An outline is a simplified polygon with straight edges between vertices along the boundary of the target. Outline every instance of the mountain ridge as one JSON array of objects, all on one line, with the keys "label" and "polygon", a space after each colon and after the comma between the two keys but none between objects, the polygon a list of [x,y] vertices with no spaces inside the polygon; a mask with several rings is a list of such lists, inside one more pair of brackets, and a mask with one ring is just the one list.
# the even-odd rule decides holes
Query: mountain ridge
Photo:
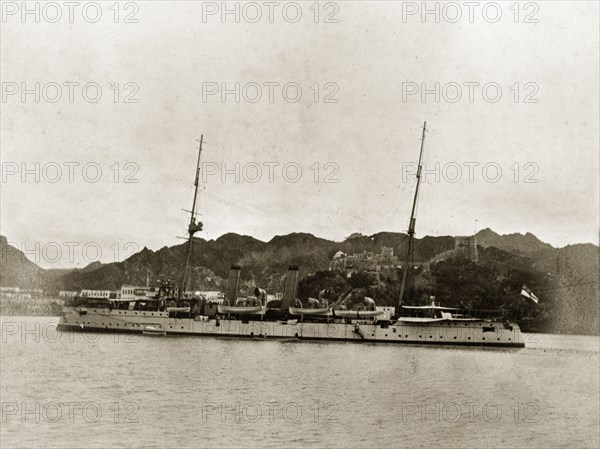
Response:
[{"label": "mountain ridge", "polygon": [[[242,265],[241,284],[242,291],[257,285],[271,292],[281,291],[285,272],[289,265],[299,265],[301,278],[323,271],[327,271],[334,254],[340,251],[349,254],[368,252],[379,253],[382,247],[391,247],[401,260],[406,249],[407,237],[404,233],[381,232],[370,235],[352,234],[340,243],[317,237],[309,233],[294,233],[276,236],[265,242],[251,236],[228,233],[213,240],[194,238],[194,250],[191,260],[191,282],[194,289],[221,289],[225,288],[229,267],[233,264]],[[554,309],[550,320],[555,331],[598,333],[598,296],[599,248],[593,244],[572,244],[558,249],[529,233],[499,235],[487,227],[477,233],[478,247],[483,258],[480,264],[517,279],[511,272],[512,266],[531,273],[534,278],[545,279],[538,286],[552,291],[538,293],[542,298],[546,296]],[[2,254],[0,261],[0,285],[39,288],[55,293],[59,290],[102,289],[118,289],[124,284],[145,285],[148,279],[153,282],[160,277],[179,281],[185,263],[186,243],[163,247],[154,251],[146,247],[122,261],[104,264],[96,261],[80,269],[46,270],[38,266],[17,249],[9,245],[6,237],[0,236]],[[455,246],[455,238],[451,236],[426,236],[415,240],[415,260],[427,261],[442,253],[451,254]],[[450,260],[445,266],[456,264]],[[451,273],[447,267],[445,273]]]}]

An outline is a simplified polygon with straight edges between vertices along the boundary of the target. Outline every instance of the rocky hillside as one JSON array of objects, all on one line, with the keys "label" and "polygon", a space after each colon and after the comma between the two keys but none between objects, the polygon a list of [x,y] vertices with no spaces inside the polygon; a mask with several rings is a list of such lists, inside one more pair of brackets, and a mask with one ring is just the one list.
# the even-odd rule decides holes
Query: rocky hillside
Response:
[{"label": "rocky hillside", "polygon": [[[590,244],[573,245],[562,248],[555,248],[531,234],[499,235],[488,228],[477,233],[481,260],[477,267],[463,267],[452,259],[436,264],[432,271],[438,278],[435,295],[441,294],[458,301],[460,292],[466,295],[483,295],[492,307],[508,294],[518,294],[520,282],[526,282],[540,298],[542,329],[568,333],[598,333],[599,313],[599,251],[597,246]],[[354,234],[340,243],[301,233],[277,236],[266,243],[249,236],[226,234],[215,240],[195,239],[192,261],[192,288],[197,289],[221,289],[225,287],[229,266],[234,263],[242,266],[242,287],[261,286],[271,292],[281,291],[283,276],[288,265],[299,265],[301,278],[327,269],[334,254],[340,250],[349,254],[367,251],[378,253],[383,246],[393,247],[396,256],[405,252],[406,234],[383,232],[369,236]],[[122,262],[107,264],[94,263],[82,269],[72,270],[44,270],[29,260],[19,250],[8,245],[6,239],[1,237],[0,285],[30,288],[42,288],[47,291],[90,289],[117,289],[125,283],[144,285],[148,277],[152,282],[160,277],[179,281],[185,260],[185,244],[162,248],[156,251],[145,248]],[[427,260],[454,248],[454,237],[427,237],[415,240],[416,260]],[[470,283],[487,284],[478,290],[463,291],[462,284],[449,282],[455,276],[471,277]],[[396,286],[390,284],[380,293],[391,302]],[[509,292],[499,291],[500,285]],[[491,285],[494,278],[500,283]]]}]

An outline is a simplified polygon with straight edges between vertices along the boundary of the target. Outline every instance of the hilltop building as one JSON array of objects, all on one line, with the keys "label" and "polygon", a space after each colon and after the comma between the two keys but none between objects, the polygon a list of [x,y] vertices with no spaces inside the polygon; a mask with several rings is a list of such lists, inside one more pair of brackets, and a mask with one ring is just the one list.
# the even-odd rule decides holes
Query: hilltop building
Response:
[{"label": "hilltop building", "polygon": [[340,251],[335,254],[329,268],[330,270],[335,270],[346,271],[350,270],[355,271],[366,271],[377,272],[383,269],[398,268],[399,260],[394,254],[393,247],[381,247],[381,253],[377,254],[370,252],[357,253],[352,255],[348,255]]},{"label": "hilltop building", "polygon": [[468,259],[474,262],[478,262],[477,238],[475,234],[471,236],[459,236],[455,237],[455,255],[459,257],[463,257]]},{"label": "hilltop building", "polygon": [[381,252],[377,254],[372,252],[365,251],[351,255],[347,255],[341,251],[337,252],[330,263],[329,271],[340,271],[344,273],[346,277],[351,277],[354,273],[361,272],[366,272],[372,274],[377,281],[396,281],[400,279],[403,262],[400,261],[398,257],[394,255],[394,249],[391,247],[382,247]]}]

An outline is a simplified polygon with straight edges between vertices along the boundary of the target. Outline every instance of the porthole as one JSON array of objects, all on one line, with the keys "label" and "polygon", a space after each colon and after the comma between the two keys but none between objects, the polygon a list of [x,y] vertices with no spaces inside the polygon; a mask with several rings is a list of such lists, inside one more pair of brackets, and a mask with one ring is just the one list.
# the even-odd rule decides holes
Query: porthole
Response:
[{"label": "porthole", "polygon": [[482,337],[482,340],[485,340],[485,337]]},{"label": "porthole", "polygon": [[429,338],[432,338],[432,335],[430,335]]},{"label": "porthole", "polygon": [[455,341],[457,338],[455,335],[454,337]]},{"label": "porthole", "polygon": [[419,334],[419,338],[422,338],[421,334],[420,336]]},{"label": "porthole", "polygon": [[472,337],[468,337],[468,340],[472,339],[470,338]]},{"label": "porthole", "polygon": [[387,335],[389,334],[385,334],[385,337],[389,336]]}]

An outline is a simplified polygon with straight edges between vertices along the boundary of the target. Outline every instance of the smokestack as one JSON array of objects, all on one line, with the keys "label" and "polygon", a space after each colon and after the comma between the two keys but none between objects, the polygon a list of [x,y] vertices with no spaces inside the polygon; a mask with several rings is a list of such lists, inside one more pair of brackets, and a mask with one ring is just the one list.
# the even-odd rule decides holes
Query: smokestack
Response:
[{"label": "smokestack", "polygon": [[230,269],[229,274],[226,297],[229,305],[235,305],[239,284],[240,275],[241,271],[241,267],[238,265],[232,265]]},{"label": "smokestack", "polygon": [[281,306],[282,310],[287,310],[289,307],[294,305],[297,294],[299,278],[299,271],[298,266],[290,266],[286,274],[282,302]]}]

